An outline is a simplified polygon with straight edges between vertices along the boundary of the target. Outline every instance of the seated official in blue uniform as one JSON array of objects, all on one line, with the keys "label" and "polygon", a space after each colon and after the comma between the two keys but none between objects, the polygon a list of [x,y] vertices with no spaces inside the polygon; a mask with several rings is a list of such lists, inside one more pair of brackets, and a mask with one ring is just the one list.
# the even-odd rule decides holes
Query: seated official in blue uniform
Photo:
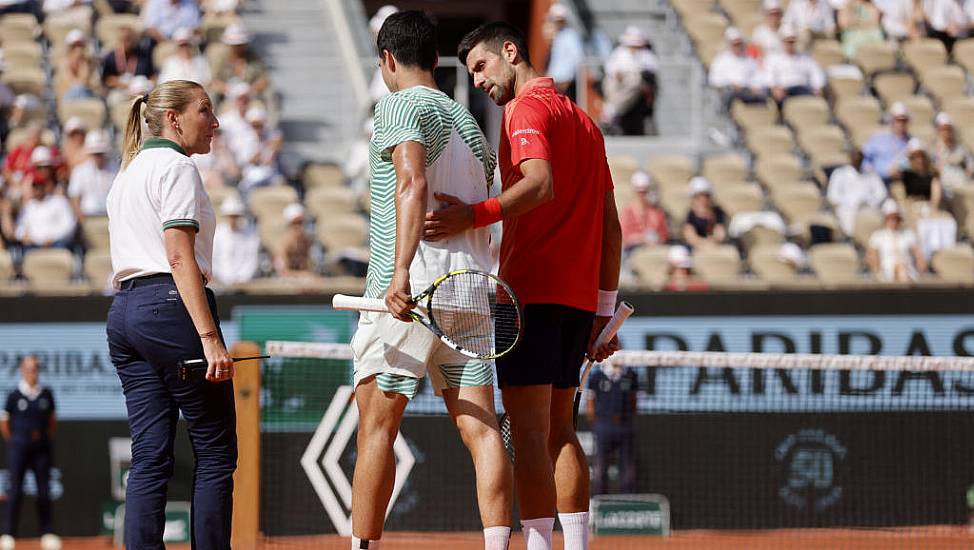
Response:
[{"label": "seated official in blue uniform", "polygon": [[636,455],[634,418],[636,413],[638,382],[636,372],[629,368],[606,363],[593,373],[588,382],[588,398],[586,410],[587,417],[591,423],[596,445],[591,495],[609,493],[609,469],[613,456],[617,454],[618,480],[618,493],[634,493],[636,489]]},{"label": "seated official in blue uniform", "polygon": [[29,469],[33,472],[37,489],[36,499],[40,530],[42,535],[41,546],[43,550],[56,550],[60,548],[60,540],[53,532],[51,504],[49,492],[50,473],[52,465],[52,441],[56,426],[55,402],[51,390],[39,385],[39,363],[35,356],[25,356],[20,363],[21,380],[16,389],[8,394],[4,408],[0,415],[0,431],[7,445],[9,484],[7,504],[0,544],[2,550],[14,550],[25,475]]}]

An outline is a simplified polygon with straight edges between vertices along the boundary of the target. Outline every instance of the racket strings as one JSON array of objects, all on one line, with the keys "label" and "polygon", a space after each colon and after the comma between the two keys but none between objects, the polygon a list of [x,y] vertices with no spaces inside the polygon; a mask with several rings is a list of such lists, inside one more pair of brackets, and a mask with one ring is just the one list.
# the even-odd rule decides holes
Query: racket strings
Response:
[{"label": "racket strings", "polygon": [[520,328],[520,317],[515,300],[509,291],[489,275],[475,272],[465,272],[450,276],[437,286],[430,299],[430,313],[437,327],[451,340],[459,346],[478,355],[487,357],[500,354],[512,347],[516,341]]}]

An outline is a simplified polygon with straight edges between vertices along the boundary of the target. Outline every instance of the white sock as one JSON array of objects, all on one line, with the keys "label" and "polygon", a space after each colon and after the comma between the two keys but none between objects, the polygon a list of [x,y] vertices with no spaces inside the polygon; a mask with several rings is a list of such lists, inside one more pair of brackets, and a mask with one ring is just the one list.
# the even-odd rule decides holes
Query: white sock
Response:
[{"label": "white sock", "polygon": [[559,513],[558,516],[562,527],[564,538],[564,550],[588,550],[588,534],[589,512],[585,512],[567,513]]},{"label": "white sock", "polygon": [[497,526],[483,529],[485,543],[484,550],[508,550],[511,532],[511,528],[506,526]]},{"label": "white sock", "polygon": [[540,518],[525,520],[521,520],[521,524],[527,550],[551,550],[551,543],[554,518]]},{"label": "white sock", "polygon": [[364,539],[359,539],[358,537],[352,536],[351,541],[351,550],[369,550],[378,549],[380,546],[380,542],[378,539],[374,540]]}]

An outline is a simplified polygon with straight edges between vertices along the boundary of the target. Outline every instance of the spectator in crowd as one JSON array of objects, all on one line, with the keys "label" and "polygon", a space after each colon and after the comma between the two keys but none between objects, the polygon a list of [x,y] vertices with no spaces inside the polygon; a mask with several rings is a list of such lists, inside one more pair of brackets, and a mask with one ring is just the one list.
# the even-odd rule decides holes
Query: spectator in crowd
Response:
[{"label": "spectator in crowd", "polygon": [[780,246],[776,255],[776,259],[780,262],[790,266],[796,274],[800,273],[806,270],[808,265],[807,258],[801,247],[795,243],[791,242],[783,242]]},{"label": "spectator in crowd", "polygon": [[761,76],[759,66],[755,59],[747,54],[747,47],[742,34],[734,27],[729,27],[725,32],[724,37],[727,47],[714,58],[711,64],[708,80],[711,86],[719,89],[724,100],[725,107],[729,110],[734,100],[740,100],[746,103],[763,103],[767,101],[767,94],[761,83]]},{"label": "spectator in crowd", "polygon": [[202,0],[200,3],[201,8],[204,13],[204,18],[211,16],[218,17],[235,15],[240,3],[240,0]]},{"label": "spectator in crowd", "polygon": [[[384,5],[378,9],[369,22],[370,29],[372,33],[373,40],[377,37],[382,25],[389,16],[400,11],[395,5]],[[381,98],[390,93],[381,75],[381,70],[377,67],[373,75],[370,85],[370,96],[373,103],[377,103]]]},{"label": "spectator in crowd", "polygon": [[88,39],[84,32],[78,29],[73,29],[66,35],[65,40],[66,51],[58,64],[55,81],[57,97],[63,100],[83,99],[95,97],[95,72],[92,61],[88,51]]},{"label": "spectator in crowd", "polygon": [[107,131],[100,129],[89,131],[85,138],[84,150],[88,157],[86,161],[75,168],[71,173],[67,193],[71,201],[75,215],[80,222],[90,216],[106,216],[106,206],[108,193],[118,171],[117,165],[109,160],[108,154],[111,150],[111,144]]},{"label": "spectator in crowd", "polygon": [[217,128],[214,132],[210,152],[204,155],[193,155],[192,158],[199,169],[204,186],[208,190],[228,186],[236,186],[239,180],[241,171],[235,157],[228,144],[222,128]]},{"label": "spectator in crowd", "polygon": [[6,70],[6,64],[2,55],[2,50],[0,50],[0,149],[2,149],[2,144],[5,143],[7,135],[11,126],[8,119],[12,116],[13,107],[17,97],[7,83],[3,81],[3,75]]},{"label": "spectator in crowd", "polygon": [[838,13],[838,21],[841,32],[842,49],[845,56],[850,59],[854,59],[857,50],[861,45],[880,42],[884,40],[883,31],[880,23],[881,13],[872,0],[849,0],[846,4]]},{"label": "spectator in crowd", "polygon": [[569,10],[565,5],[557,2],[550,6],[546,18],[546,34],[551,35],[551,46],[546,74],[554,79],[556,88],[574,101],[576,91],[575,86],[577,74],[584,60],[584,48],[581,36],[569,22]]},{"label": "spectator in crowd", "polygon": [[199,83],[208,88],[211,78],[210,66],[204,56],[200,54],[196,44],[196,37],[191,29],[185,27],[176,30],[171,39],[178,47],[173,54],[163,61],[157,82],[161,83],[171,80],[187,80]]},{"label": "spectator in crowd", "polygon": [[889,130],[881,130],[872,135],[863,146],[862,150],[864,157],[864,169],[871,170],[877,173],[888,186],[890,182],[890,170],[901,160],[910,139],[909,128],[910,113],[902,102],[894,102],[889,110],[890,120]]},{"label": "spectator in crowd", "polygon": [[630,202],[623,207],[619,215],[623,238],[624,249],[627,254],[639,246],[662,244],[669,240],[668,225],[666,214],[658,204],[659,199],[658,188],[647,173],[638,170],[632,175],[630,183],[636,194]]},{"label": "spectator in crowd", "polygon": [[959,0],[923,0],[922,4],[926,28],[928,37],[940,40],[944,45],[949,54],[952,50],[953,44],[958,39],[966,36],[969,26],[964,10]]},{"label": "spectator in crowd", "polygon": [[877,210],[887,196],[887,190],[880,177],[870,170],[864,169],[862,152],[855,148],[850,154],[850,163],[834,170],[830,175],[827,191],[828,202],[832,205],[843,232],[847,235],[852,235],[854,231],[856,218],[862,209],[872,209]]},{"label": "spectator in crowd", "polygon": [[726,216],[723,210],[714,204],[712,198],[713,188],[711,182],[705,178],[698,176],[691,179],[689,183],[689,193],[691,197],[691,204],[682,231],[684,240],[692,248],[704,247],[723,243],[726,239]]},{"label": "spectator in crowd", "polygon": [[[40,123],[31,123],[27,128],[23,143],[8,152],[3,165],[3,177],[7,190],[7,197],[17,202],[26,196],[28,190],[24,183],[29,180],[33,167],[31,161],[32,155],[35,149],[41,146],[43,127]],[[56,147],[47,151],[56,158],[58,154]]]},{"label": "spectator in crowd", "polygon": [[804,38],[831,38],[835,36],[835,15],[832,7],[827,0],[791,0],[785,13],[782,22],[782,26],[790,26]]},{"label": "spectator in crowd", "polygon": [[757,51],[755,57],[767,57],[771,55],[784,52],[784,48],[779,35],[782,19],[782,9],[778,0],[764,0],[762,4],[764,15],[764,21],[753,29],[751,36],[751,42]]},{"label": "spectator in crowd", "polygon": [[256,55],[248,48],[251,38],[250,34],[242,24],[236,23],[225,28],[221,41],[230,47],[227,57],[219,63],[218,67],[210,67],[214,75],[211,86],[218,93],[226,95],[229,86],[235,82],[242,82],[249,85],[251,93],[257,96],[262,96],[266,103],[267,98],[265,94],[268,87],[268,81],[265,66]]},{"label": "spectator in crowd", "polygon": [[201,13],[196,0],[145,0],[142,12],[146,35],[157,43],[165,42],[171,40],[178,29],[182,28],[197,29],[201,21]]},{"label": "spectator in crowd", "polygon": [[780,32],[781,39],[784,46],[784,52],[770,56],[766,62],[766,78],[773,97],[780,105],[789,97],[809,95],[822,95],[824,86],[826,82],[824,73],[815,60],[797,49],[797,34],[794,28],[788,25],[782,25]]},{"label": "spectator in crowd", "polygon": [[150,48],[141,45],[139,36],[131,26],[122,26],[119,30],[119,35],[114,49],[105,54],[102,63],[102,82],[108,91],[108,103],[113,104],[128,99],[127,86],[134,76],[142,76],[151,79],[155,76],[155,70],[152,60]]},{"label": "spectator in crowd", "polygon": [[88,156],[84,149],[85,138],[88,131],[87,124],[79,117],[73,116],[66,121],[63,128],[61,146],[61,152],[69,174],[77,166],[86,160]]},{"label": "spectator in crowd", "polygon": [[246,114],[252,104],[252,95],[249,85],[243,82],[236,82],[227,90],[227,101],[231,103],[231,107],[219,115],[220,127],[230,149],[236,157],[238,164],[242,166],[246,164],[253,153],[248,153],[249,144],[256,140],[252,127],[246,120]]},{"label": "spectator in crowd", "polygon": [[306,220],[304,207],[299,203],[292,203],[285,208],[282,215],[287,226],[286,231],[278,248],[274,253],[274,264],[276,273],[280,276],[289,277],[300,277],[315,276],[311,268],[311,253],[312,241],[306,233],[304,225]]},{"label": "spectator in crowd", "polygon": [[936,171],[940,174],[940,178],[945,192],[949,194],[953,189],[967,184],[974,173],[974,159],[966,148],[958,142],[955,128],[951,119],[947,113],[941,112],[934,118],[937,130],[937,135],[934,147],[934,163]]},{"label": "spectator in crowd", "polygon": [[246,121],[250,126],[252,131],[249,135],[252,139],[245,143],[243,150],[238,153],[247,161],[242,164],[242,173],[239,187],[241,191],[246,193],[257,187],[275,184],[283,184],[283,178],[278,161],[283,142],[283,138],[281,132],[267,125],[267,114],[264,108],[253,104],[246,113]]},{"label": "spectator in crowd", "polygon": [[244,203],[234,195],[224,200],[219,211],[225,219],[217,227],[214,234],[213,255],[213,273],[217,282],[224,285],[234,285],[252,280],[257,275],[260,240],[255,227],[244,217],[245,212]]},{"label": "spectator in crowd", "polygon": [[685,246],[679,245],[674,245],[669,248],[667,258],[669,273],[668,279],[664,285],[663,290],[674,292],[693,291],[702,291],[707,289],[706,283],[695,277],[691,272],[693,265],[693,261],[689,251]]},{"label": "spectator in crowd", "polygon": [[29,354],[20,360],[20,380],[16,388],[8,394],[4,408],[0,413],[0,432],[7,447],[9,490],[0,546],[4,550],[14,550],[25,475],[28,470],[33,472],[36,489],[36,500],[39,528],[42,535],[40,547],[44,550],[61,548],[61,541],[53,532],[52,511],[50,495],[50,475],[52,468],[52,445],[57,425],[55,400],[52,391],[39,383],[39,362],[35,356]]},{"label": "spectator in crowd", "polygon": [[39,98],[31,93],[16,95],[7,125],[9,130],[24,128],[28,127],[32,122],[46,122],[46,113]]},{"label": "spectator in crowd", "polygon": [[918,273],[925,273],[927,269],[926,260],[919,245],[916,235],[913,231],[902,227],[902,216],[898,204],[892,199],[887,199],[882,206],[882,212],[884,216],[884,227],[874,232],[870,238],[866,254],[866,261],[871,270],[883,282],[908,282],[916,280]]},{"label": "spectator in crowd", "polygon": [[921,33],[924,27],[922,2],[918,0],[884,0],[875,2],[882,14],[882,27],[887,37],[891,40],[899,42],[921,38]]},{"label": "spectator in crowd", "polygon": [[656,91],[656,73],[658,66],[658,61],[644,33],[635,26],[629,26],[621,36],[619,46],[613,50],[606,64],[603,85],[604,100],[602,113],[603,123],[610,133],[628,135],[646,135],[646,121],[653,116]]},{"label": "spectator in crowd", "polygon": [[587,386],[586,415],[592,427],[596,449],[592,477],[592,495],[610,494],[609,473],[610,465],[614,462],[618,470],[618,493],[631,494],[636,492],[636,446],[635,419],[637,407],[638,379],[636,372],[631,368],[606,361],[590,375]]},{"label": "spectator in crowd", "polygon": [[922,203],[917,208],[922,208],[925,204],[927,209],[938,210],[940,206],[943,192],[939,177],[923,142],[916,138],[911,138],[907,146],[907,156],[903,163],[895,166],[891,171],[891,178],[902,182],[906,197],[909,201]]},{"label": "spectator in crowd", "polygon": [[369,164],[369,148],[374,131],[374,118],[369,116],[363,125],[363,132],[351,146],[342,167],[342,171],[346,178],[348,185],[357,193],[361,195],[368,193],[368,185],[370,169]]},{"label": "spectator in crowd", "polygon": [[31,162],[34,168],[30,177],[31,198],[25,202],[17,221],[15,232],[15,237],[25,249],[38,248],[69,248],[73,243],[73,238],[76,228],[76,220],[68,199],[62,194],[55,194],[55,181],[53,168],[55,160],[50,149],[44,146],[39,146],[32,151]]}]

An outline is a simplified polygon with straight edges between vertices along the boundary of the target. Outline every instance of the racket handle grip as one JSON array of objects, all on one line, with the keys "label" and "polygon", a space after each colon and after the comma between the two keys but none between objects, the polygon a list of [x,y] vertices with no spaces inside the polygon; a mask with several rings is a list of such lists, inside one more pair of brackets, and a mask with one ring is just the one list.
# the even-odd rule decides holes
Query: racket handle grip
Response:
[{"label": "racket handle grip", "polygon": [[333,309],[343,310],[366,311],[387,313],[388,310],[383,299],[377,298],[369,298],[337,294],[333,297],[332,304]]},{"label": "racket handle grip", "polygon": [[618,306],[613,316],[604,328],[598,337],[593,348],[598,348],[614,337],[627,318],[633,313],[634,309],[630,303],[623,301]]}]

